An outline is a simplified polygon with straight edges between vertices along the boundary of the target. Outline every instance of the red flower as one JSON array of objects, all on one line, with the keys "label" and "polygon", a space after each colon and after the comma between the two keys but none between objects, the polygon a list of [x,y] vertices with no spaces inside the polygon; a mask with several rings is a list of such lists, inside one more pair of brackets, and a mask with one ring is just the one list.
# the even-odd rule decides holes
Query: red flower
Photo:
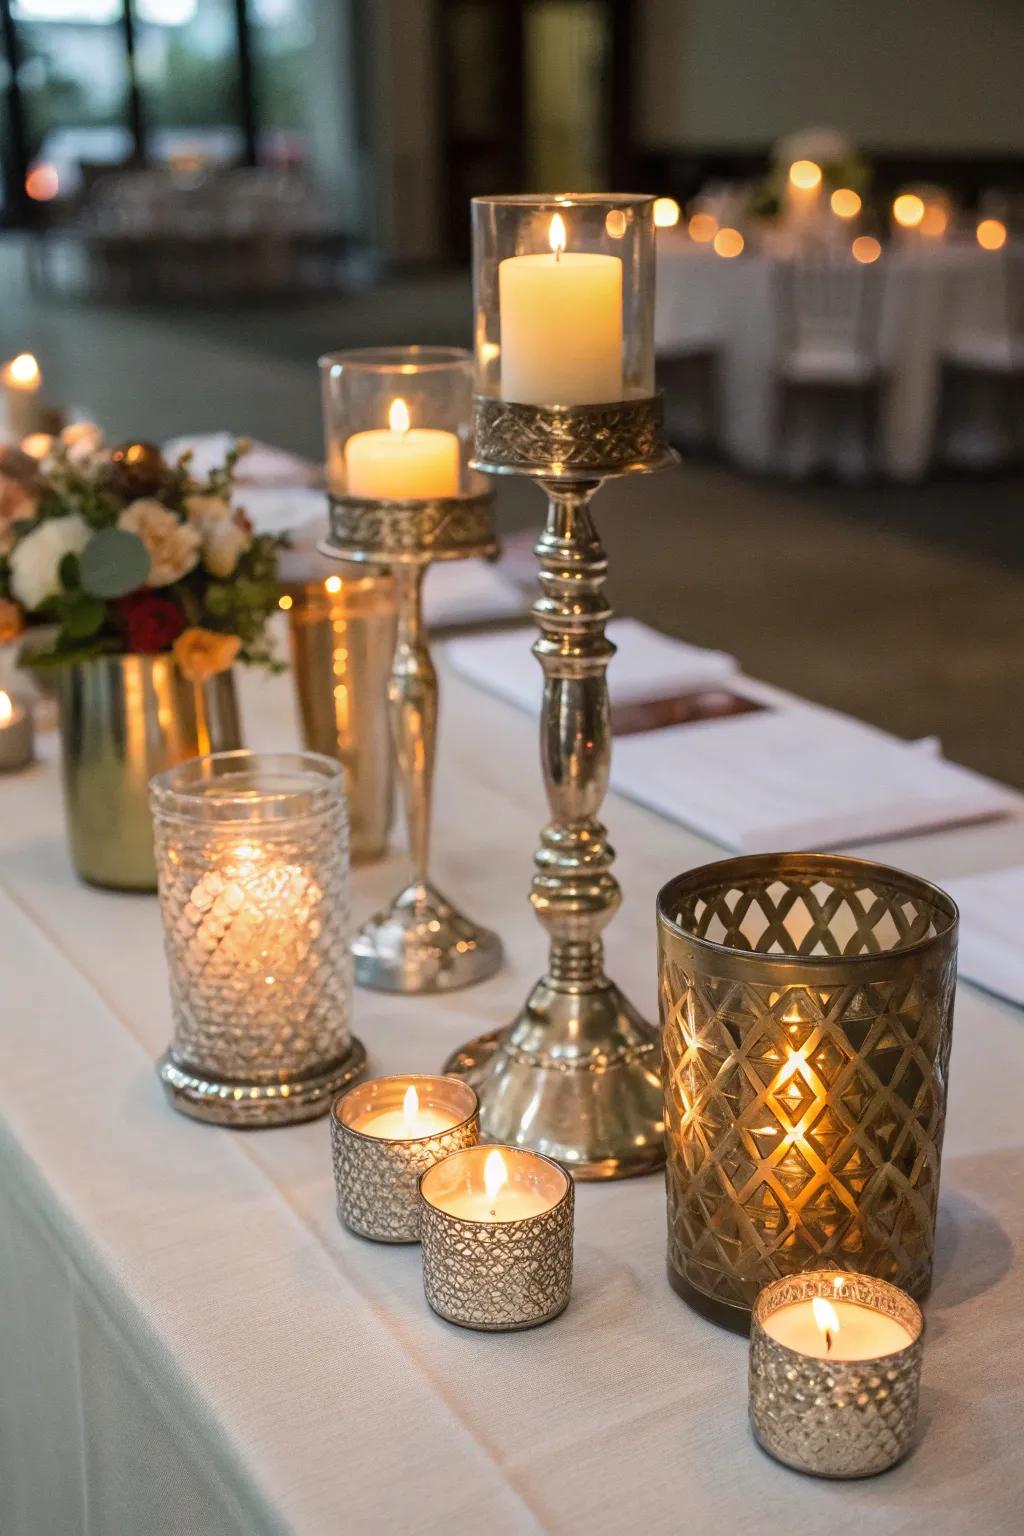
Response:
[{"label": "red flower", "polygon": [[169,597],[157,591],[144,589],[117,599],[115,604],[126,652],[140,654],[154,654],[168,651],[186,626],[185,616],[179,604]]}]

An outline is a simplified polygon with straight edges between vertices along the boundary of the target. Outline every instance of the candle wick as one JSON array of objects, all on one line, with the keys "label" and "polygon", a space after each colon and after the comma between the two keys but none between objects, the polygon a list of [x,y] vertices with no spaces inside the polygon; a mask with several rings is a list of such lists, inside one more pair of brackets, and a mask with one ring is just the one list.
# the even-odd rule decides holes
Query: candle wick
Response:
[{"label": "candle wick", "polygon": [[826,1330],[824,1335],[825,1339],[827,1352],[831,1352],[832,1342],[832,1338],[830,1330]]}]

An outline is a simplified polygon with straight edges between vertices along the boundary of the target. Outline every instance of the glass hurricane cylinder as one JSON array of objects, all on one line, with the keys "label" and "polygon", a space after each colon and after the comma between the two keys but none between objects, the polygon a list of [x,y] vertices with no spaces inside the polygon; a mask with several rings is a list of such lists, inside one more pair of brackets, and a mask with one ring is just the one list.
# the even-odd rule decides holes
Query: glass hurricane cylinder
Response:
[{"label": "glass hurricane cylinder", "polygon": [[957,908],[949,896],[917,877],[861,860],[826,854],[778,854],[732,859],[702,867],[668,883],[658,897],[659,958],[668,1177],[669,1271],[672,1284],[697,1310],[745,1331],[755,1296],[769,1281],[824,1266],[868,1274],[922,1297],[930,1286],[955,987]]},{"label": "glass hurricane cylinder", "polygon": [[333,1096],[363,1070],[366,1053],[350,1032],[351,977],[347,831],[341,764],[318,755],[229,752],[193,760],[154,778],[151,788],[160,897],[174,1017],[174,1040],[158,1069],[173,1106],[200,1119],[241,1126],[262,1126],[306,1119],[328,1112]]}]

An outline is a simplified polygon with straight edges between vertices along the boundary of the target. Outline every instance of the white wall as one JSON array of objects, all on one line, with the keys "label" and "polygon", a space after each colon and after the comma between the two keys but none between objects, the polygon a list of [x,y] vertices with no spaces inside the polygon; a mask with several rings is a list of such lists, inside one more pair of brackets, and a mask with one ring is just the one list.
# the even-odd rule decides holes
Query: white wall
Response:
[{"label": "white wall", "polygon": [[829,125],[847,131],[862,148],[973,152],[1024,151],[1024,113],[1021,109],[1021,80],[1024,69],[1024,3],[1020,0],[639,0],[635,133],[645,148],[712,147],[757,148],[798,127]]}]

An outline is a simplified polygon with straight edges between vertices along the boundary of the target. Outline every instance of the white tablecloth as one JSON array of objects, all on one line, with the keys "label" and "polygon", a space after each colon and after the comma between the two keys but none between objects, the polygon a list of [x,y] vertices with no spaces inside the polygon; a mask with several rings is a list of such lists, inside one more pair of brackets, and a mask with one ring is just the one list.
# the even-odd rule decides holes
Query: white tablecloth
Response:
[{"label": "white tablecloth", "polygon": [[[867,1483],[827,1484],[786,1472],[756,1450],[746,1424],[746,1344],[694,1315],[667,1286],[662,1179],[579,1188],[574,1299],[561,1319],[537,1331],[494,1337],[454,1329],[429,1313],[422,1296],[418,1249],[372,1245],[345,1233],[336,1223],[326,1124],[236,1134],[188,1122],[164,1104],[151,1064],[168,1039],[169,1013],[156,900],[95,892],[75,883],[65,854],[52,737],[42,765],[0,783],[0,1061],[0,1531],[7,1536],[164,1536],[168,1533],[451,1533],[672,1536],[715,1530],[738,1536],[793,1536],[794,1532],[951,1536],[1018,1532],[1024,1484],[1020,1415],[1022,1268],[1011,1261],[1024,1240],[1024,1014],[963,985],[958,1002],[935,1289],[928,1307],[922,1442],[906,1465]],[[544,812],[533,723],[512,707],[445,676],[435,864],[440,885],[504,937],[509,965],[486,985],[437,1000],[357,993],[356,1020],[376,1072],[436,1069],[457,1042],[511,1016],[543,963],[543,940],[526,900],[532,853]],[[645,1010],[655,1010],[654,890],[669,876],[716,853],[694,835],[614,796],[606,805],[626,901],[608,936],[610,970]],[[871,853],[935,877],[971,872],[1024,858],[1024,821],[887,844]],[[293,737],[287,680],[247,684],[243,702],[251,744],[285,746]],[[362,915],[395,887],[403,861],[396,857],[356,877],[356,910]]]},{"label": "white tablecloth", "polygon": [[[723,447],[732,460],[751,470],[778,468],[779,450],[774,431],[775,377],[779,348],[775,257],[755,253],[727,261],[683,235],[661,233],[658,242],[655,334],[658,355],[669,356],[702,347],[713,347],[719,359],[720,412]],[[881,354],[884,376],[880,415],[880,467],[894,478],[912,480],[926,473],[933,454],[944,347],[967,332],[997,331],[1007,323],[1000,258],[973,245],[953,241],[933,247],[923,245],[887,248],[876,267],[882,281]],[[949,438],[940,445],[940,457],[979,466],[997,462],[1010,446],[1001,435],[1006,425],[984,390],[954,401]],[[848,466],[863,453],[858,415],[851,411],[848,434],[831,446],[833,462]]]}]

